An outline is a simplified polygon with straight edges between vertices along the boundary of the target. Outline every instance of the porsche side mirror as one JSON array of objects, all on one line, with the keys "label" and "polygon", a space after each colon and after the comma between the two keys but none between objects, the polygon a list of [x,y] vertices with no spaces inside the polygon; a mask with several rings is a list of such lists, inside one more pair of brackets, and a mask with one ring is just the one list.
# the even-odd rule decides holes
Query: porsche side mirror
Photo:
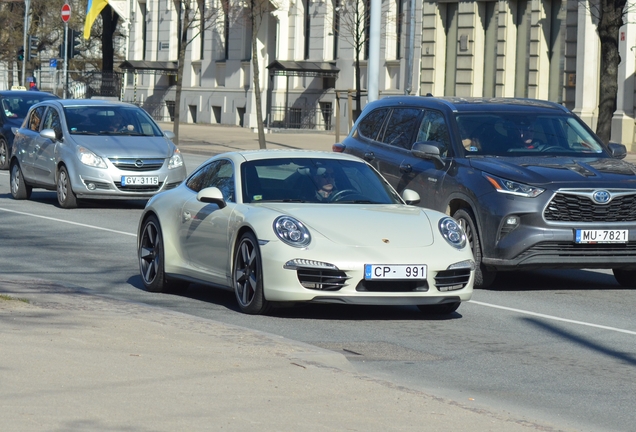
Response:
[{"label": "porsche side mirror", "polygon": [[216,187],[209,187],[205,188],[198,192],[197,196],[197,200],[204,203],[208,203],[217,204],[219,208],[223,208],[227,205],[224,199],[222,192]]},{"label": "porsche side mirror", "polygon": [[406,189],[402,192],[401,196],[407,205],[415,205],[419,203],[421,198],[419,194],[415,191],[410,189]]}]

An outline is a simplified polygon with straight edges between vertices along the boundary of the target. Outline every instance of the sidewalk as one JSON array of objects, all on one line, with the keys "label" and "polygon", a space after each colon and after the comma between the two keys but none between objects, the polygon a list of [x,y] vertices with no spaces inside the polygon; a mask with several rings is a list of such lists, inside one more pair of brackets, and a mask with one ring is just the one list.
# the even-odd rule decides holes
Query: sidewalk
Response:
[{"label": "sidewalk", "polygon": [[[10,295],[13,299],[0,298],[0,368],[2,376],[0,390],[0,422],[3,431],[260,431],[444,431],[504,432],[553,431],[557,429],[504,413],[494,413],[482,408],[467,395],[465,400],[451,401],[358,373],[341,354],[267,334],[144,305],[123,302],[36,280],[0,280],[0,293]],[[28,303],[14,299],[27,299]]]}]

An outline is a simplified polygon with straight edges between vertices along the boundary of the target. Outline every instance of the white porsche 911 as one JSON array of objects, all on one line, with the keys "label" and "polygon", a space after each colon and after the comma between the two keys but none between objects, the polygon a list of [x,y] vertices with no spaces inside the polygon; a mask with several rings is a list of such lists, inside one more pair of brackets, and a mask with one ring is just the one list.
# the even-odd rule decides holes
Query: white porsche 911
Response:
[{"label": "white porsche 911", "polygon": [[425,313],[450,314],[472,295],[475,264],[465,234],[455,220],[442,213],[409,205],[419,202],[419,194],[407,188],[400,197],[384,178],[365,162],[353,156],[335,153],[302,151],[257,150],[220,154],[203,163],[177,188],[161,193],[149,200],[141,217],[138,232],[138,255],[143,283],[149,291],[164,292],[182,288],[193,282],[234,290],[241,311],[250,314],[264,314],[278,302],[303,302],[369,305],[415,305]]}]

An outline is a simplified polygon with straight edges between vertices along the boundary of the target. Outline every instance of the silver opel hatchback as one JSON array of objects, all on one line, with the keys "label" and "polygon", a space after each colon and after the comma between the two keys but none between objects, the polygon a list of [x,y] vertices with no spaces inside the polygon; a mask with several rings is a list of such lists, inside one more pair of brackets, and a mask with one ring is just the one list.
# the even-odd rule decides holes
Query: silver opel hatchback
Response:
[{"label": "silver opel hatchback", "polygon": [[177,147],[171,140],[174,136],[172,132],[162,131],[149,115],[142,109],[134,105],[118,102],[99,100],[49,100],[32,106],[20,128],[16,130],[11,154],[10,169],[11,195],[16,199],[29,199],[33,188],[56,190],[59,205],[64,208],[76,208],[78,199],[91,198],[147,199],[159,192],[174,188],[184,180],[186,171],[183,159]]}]

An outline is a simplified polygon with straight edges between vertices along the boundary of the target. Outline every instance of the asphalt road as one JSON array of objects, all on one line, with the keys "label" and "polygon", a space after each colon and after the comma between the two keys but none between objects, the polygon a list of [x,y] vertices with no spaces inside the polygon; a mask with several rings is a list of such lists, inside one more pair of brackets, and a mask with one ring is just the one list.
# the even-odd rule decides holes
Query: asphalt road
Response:
[{"label": "asphalt road", "polygon": [[[136,228],[144,202],[94,202],[70,212],[56,207],[55,193],[35,190],[30,201],[16,201],[10,198],[8,172],[0,170],[0,239],[0,272],[4,278],[42,279],[79,287],[120,299],[142,302],[229,324],[260,330],[344,353],[356,369],[405,386],[495,411],[513,413],[521,418],[553,424],[556,429],[590,431],[634,431],[633,397],[636,393],[636,321],[633,317],[636,300],[635,291],[619,287],[609,272],[589,271],[548,271],[502,274],[493,287],[476,291],[472,301],[461,306],[457,313],[445,319],[427,317],[413,307],[369,307],[315,306],[281,309],[271,316],[249,316],[240,314],[231,293],[194,285],[182,295],[160,295],[143,291],[136,260]],[[192,168],[207,157],[186,154],[186,164]]]}]

